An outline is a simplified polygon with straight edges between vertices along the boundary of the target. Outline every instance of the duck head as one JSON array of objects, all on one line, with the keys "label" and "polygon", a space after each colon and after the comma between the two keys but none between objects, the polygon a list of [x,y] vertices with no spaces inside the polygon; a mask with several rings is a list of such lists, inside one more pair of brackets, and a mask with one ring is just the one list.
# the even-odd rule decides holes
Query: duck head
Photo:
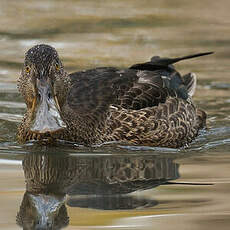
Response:
[{"label": "duck head", "polygon": [[55,132],[61,129],[65,128],[65,124],[62,119],[61,114],[61,109],[65,100],[65,96],[66,94],[64,89],[65,81],[67,74],[64,70],[63,66],[55,49],[48,45],[40,44],[42,45],[37,45],[28,50],[25,56],[24,64],[22,70],[18,83],[18,87],[20,92],[24,98],[27,106],[28,125],[28,129],[33,133],[37,133],[42,134],[49,132]]},{"label": "duck head", "polygon": [[16,219],[16,223],[24,229],[33,229],[46,230],[61,229],[69,224],[69,219],[64,201],[64,197],[52,195],[44,194],[33,194],[29,192],[25,192],[20,208],[19,212],[17,214]]}]

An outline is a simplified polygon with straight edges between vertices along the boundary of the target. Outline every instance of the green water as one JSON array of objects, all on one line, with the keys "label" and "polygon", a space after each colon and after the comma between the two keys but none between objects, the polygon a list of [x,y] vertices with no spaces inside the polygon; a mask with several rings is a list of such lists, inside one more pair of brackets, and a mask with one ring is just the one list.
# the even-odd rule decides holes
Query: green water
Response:
[{"label": "green water", "polygon": [[[193,1],[171,0],[153,1],[148,0],[138,1],[81,1],[24,1],[8,1],[0,0],[0,160],[0,229],[21,229],[20,224],[26,229],[33,229],[40,224],[41,230],[41,211],[54,210],[47,221],[54,220],[51,229],[57,229],[64,226],[68,229],[173,229],[229,229],[230,215],[229,183],[230,179],[230,92],[229,60],[230,56],[230,21],[229,14],[230,2],[226,0],[214,1]],[[181,73],[194,72],[198,75],[198,86],[193,100],[208,113],[208,131],[203,131],[188,149],[172,150],[168,149],[112,145],[92,148],[87,148],[64,144],[57,147],[47,148],[32,144],[20,145],[16,143],[15,134],[19,123],[25,111],[25,106],[16,86],[26,50],[38,43],[48,43],[56,48],[68,72],[101,66],[114,66],[122,68],[147,60],[154,55],[173,57],[186,55],[199,52],[215,51],[214,55],[180,63],[176,66]]]}]

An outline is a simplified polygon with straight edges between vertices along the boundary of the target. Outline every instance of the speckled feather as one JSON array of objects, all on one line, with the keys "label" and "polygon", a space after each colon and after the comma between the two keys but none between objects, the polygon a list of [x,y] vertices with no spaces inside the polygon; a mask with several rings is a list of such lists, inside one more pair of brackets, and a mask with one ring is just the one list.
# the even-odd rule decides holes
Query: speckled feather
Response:
[{"label": "speckled feather", "polygon": [[[162,64],[160,58],[153,58],[150,63],[154,68],[150,70],[146,63],[134,65],[129,69],[121,70],[111,67],[98,68],[79,72],[68,75],[64,70],[61,64],[61,69],[52,79],[52,86],[56,92],[57,97],[60,105],[60,115],[68,128],[54,132],[49,132],[42,134],[31,132],[29,128],[31,120],[30,102],[28,96],[31,89],[27,89],[28,84],[25,79],[25,72],[23,72],[19,80],[19,88],[25,99],[28,106],[28,110],[20,127],[19,126],[18,139],[22,142],[34,139],[38,140],[47,139],[53,140],[58,139],[73,141],[83,145],[101,144],[108,141],[123,141],[131,144],[170,147],[178,147],[185,146],[193,140],[197,135],[199,130],[205,126],[206,113],[196,108],[192,101],[191,97],[194,92],[196,84],[195,78],[192,74],[188,74],[183,77],[177,72],[172,64],[182,58],[170,59],[163,59]],[[46,45],[41,45],[41,51],[37,48],[31,48],[37,53],[28,60],[35,63],[41,62],[45,69],[49,69],[48,67],[56,62],[61,63],[55,50]],[[38,55],[43,55],[45,51],[52,54],[45,55],[46,62]],[[186,58],[200,56],[205,54],[200,54],[184,57]],[[25,63],[29,55],[27,54]]]}]

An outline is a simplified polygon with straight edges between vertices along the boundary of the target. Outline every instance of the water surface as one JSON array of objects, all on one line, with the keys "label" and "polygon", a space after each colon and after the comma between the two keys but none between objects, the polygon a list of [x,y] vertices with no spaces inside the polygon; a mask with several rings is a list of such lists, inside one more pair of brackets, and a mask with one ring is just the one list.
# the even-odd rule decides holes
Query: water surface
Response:
[{"label": "water surface", "polygon": [[[229,67],[230,49],[229,12],[230,2],[226,0],[214,1],[184,1],[180,0],[148,1],[81,1],[19,1],[14,0],[0,2],[0,119],[0,229],[21,229],[20,225],[27,229],[35,229],[36,224],[53,223],[53,230],[66,226],[66,229],[172,229],[229,229],[230,211],[229,189],[230,173],[229,167],[230,163],[229,151],[230,147],[230,84]],[[24,102],[17,90],[16,85],[26,50],[37,43],[46,43],[54,46],[58,51],[67,70],[72,71],[100,66],[108,66],[127,67],[135,63],[145,61],[154,55],[174,57],[200,52],[215,51],[214,55],[180,63],[176,66],[182,73],[195,72],[198,76],[198,87],[193,100],[208,113],[208,130],[202,132],[189,148],[177,150],[154,148],[108,146],[89,148],[66,145],[50,148],[41,147],[33,144],[19,145],[15,139],[16,130],[25,110]],[[49,219],[44,220],[40,218],[46,211],[51,213]]]}]

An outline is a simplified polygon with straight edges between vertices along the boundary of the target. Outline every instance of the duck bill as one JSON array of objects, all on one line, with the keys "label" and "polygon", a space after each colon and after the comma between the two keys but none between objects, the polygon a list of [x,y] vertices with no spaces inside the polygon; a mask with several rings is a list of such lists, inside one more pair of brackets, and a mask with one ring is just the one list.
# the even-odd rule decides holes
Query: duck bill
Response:
[{"label": "duck bill", "polygon": [[53,96],[53,95],[50,84],[49,85],[48,81],[37,80],[36,84],[37,92],[37,96],[33,104],[33,112],[34,114],[30,129],[31,129],[32,132],[41,133],[53,132],[57,131],[66,127],[66,126],[62,119],[60,115],[60,106],[59,106],[57,98]]},{"label": "duck bill", "polygon": [[36,220],[37,224],[35,228],[36,229],[55,229],[53,228],[55,225],[55,221],[56,219],[59,215],[60,208],[64,205],[64,198],[53,195],[38,194],[34,195],[29,193],[29,197],[32,205],[35,209],[37,221]]}]

